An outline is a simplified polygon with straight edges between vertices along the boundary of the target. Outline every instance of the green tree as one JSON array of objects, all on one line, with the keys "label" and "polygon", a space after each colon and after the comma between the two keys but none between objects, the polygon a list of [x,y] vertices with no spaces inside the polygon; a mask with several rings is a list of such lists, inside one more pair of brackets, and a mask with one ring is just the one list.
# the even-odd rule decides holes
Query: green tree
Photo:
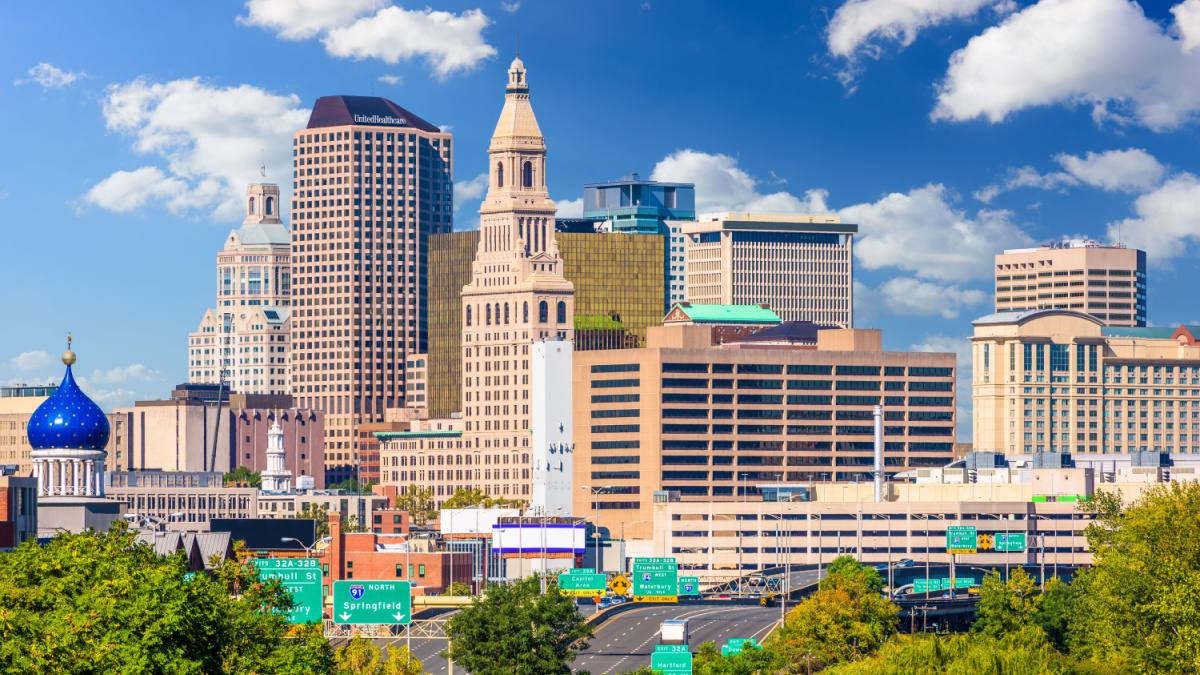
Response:
[{"label": "green tree", "polygon": [[247,467],[239,465],[229,472],[223,475],[223,483],[227,486],[233,483],[247,483],[251,486],[261,488],[261,472],[251,472]]},{"label": "green tree", "polygon": [[59,534],[43,547],[29,541],[12,552],[0,554],[0,672],[45,674],[140,673],[186,674],[197,673],[303,675],[332,673],[332,653],[317,624],[291,628],[279,612],[292,607],[292,599],[278,580],[261,581],[253,564],[222,560],[211,577],[204,573],[184,582],[188,562],[181,553],[166,557],[157,555],[152,548],[138,542],[122,521],[117,521],[107,533]]},{"label": "green tree", "polygon": [[851,569],[850,573],[833,573],[823,581],[820,589],[789,612],[775,645],[782,658],[794,669],[806,667],[810,654],[813,665],[820,667],[861,657],[874,651],[897,631],[898,623],[898,608],[879,594],[866,574]]},{"label": "green tree", "polygon": [[[885,582],[873,567],[861,564],[851,555],[841,555],[832,561],[826,569],[827,578],[838,576],[856,579],[855,583],[860,583],[864,586],[865,590],[877,593],[881,592]],[[828,585],[825,581],[821,581],[823,586]],[[828,583],[835,583],[831,578]]]},{"label": "green tree", "polygon": [[483,506],[487,508],[500,507],[515,507],[525,504],[523,500],[492,497],[482,490],[476,489],[457,488],[451,497],[442,502],[441,509],[455,509],[468,508],[474,506]]},{"label": "green tree", "polygon": [[423,663],[412,655],[405,645],[388,645],[386,659],[382,650],[371,641],[356,635],[345,645],[338,649],[335,655],[336,675],[423,675]]},{"label": "green tree", "polygon": [[437,511],[434,505],[432,487],[421,488],[415,485],[409,485],[405,493],[397,496],[395,502],[396,508],[400,509],[409,513],[412,523],[419,527],[425,527],[428,522],[437,516]]},{"label": "green tree", "polygon": [[1068,651],[1071,638],[1071,622],[1076,606],[1076,589],[1074,585],[1063,582],[1055,577],[1046,581],[1046,587],[1042,594],[1041,608],[1034,618],[1034,622],[1042,629],[1053,646],[1058,650],[1064,652]]},{"label": "green tree", "polygon": [[364,484],[360,484],[358,480],[354,478],[350,478],[338,483],[328,486],[329,490],[343,490],[349,493],[370,493],[372,486],[376,485],[377,481],[369,481]]},{"label": "green tree", "polygon": [[535,575],[512,583],[489,585],[484,595],[472,597],[472,604],[454,615],[446,625],[445,632],[450,641],[449,649],[442,653],[473,675],[571,675],[570,665],[579,652],[588,649],[587,640],[593,637],[593,629],[578,610],[573,598],[540,591],[541,580]]},{"label": "green tree", "polygon": [[329,508],[328,504],[324,504],[308,503],[295,517],[299,519],[312,519],[316,521],[315,526],[315,534],[317,539],[321,539],[329,534]]},{"label": "green tree", "polygon": [[471,586],[468,584],[460,582],[453,582],[449,587],[447,591],[447,595],[454,596],[468,596],[472,595]]},{"label": "green tree", "polygon": [[861,660],[839,664],[822,671],[822,675],[1125,675],[1121,671],[1097,664],[1081,662],[1057,653],[1043,640],[1030,640],[1026,633],[1000,639],[977,635],[926,636],[899,636],[885,645],[874,655]]},{"label": "green tree", "polygon": [[1007,581],[1002,579],[997,571],[984,576],[977,609],[977,620],[971,627],[971,632],[998,638],[1006,635],[1028,630],[1041,631],[1041,627],[1035,624],[1034,620],[1041,608],[1043,598],[1035,579],[1026,574],[1021,567],[1013,568]]},{"label": "green tree", "polygon": [[1085,532],[1095,561],[1092,569],[1079,574],[1073,582],[1075,607],[1071,614],[1071,653],[1090,656],[1097,661],[1126,664],[1128,670],[1152,675],[1200,672],[1200,482],[1174,482],[1149,487],[1127,508],[1123,508],[1120,494],[1098,492],[1089,507],[1096,516]]}]

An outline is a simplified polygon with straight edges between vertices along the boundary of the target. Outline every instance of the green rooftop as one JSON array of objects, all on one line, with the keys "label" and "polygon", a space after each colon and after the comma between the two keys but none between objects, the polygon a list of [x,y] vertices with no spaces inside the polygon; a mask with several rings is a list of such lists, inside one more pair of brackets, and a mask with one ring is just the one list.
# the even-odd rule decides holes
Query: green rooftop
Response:
[{"label": "green rooftop", "polygon": [[443,431],[388,432],[384,431],[378,432],[374,432],[373,436],[381,440],[397,440],[427,438],[442,438],[461,437],[463,433],[461,430],[441,430]]},{"label": "green rooftop", "polygon": [[576,315],[574,322],[575,330],[624,330],[625,327],[623,323],[605,315],[598,316],[588,315]]},{"label": "green rooftop", "polygon": [[777,324],[782,322],[781,318],[773,311],[757,305],[728,305],[676,303],[668,314],[668,317],[677,310],[681,312],[694,322],[701,323],[766,323]]},{"label": "green rooftop", "polygon": [[1102,326],[1101,331],[1105,337],[1125,337],[1149,339],[1170,339],[1177,329],[1174,327],[1140,327],[1118,326]]}]

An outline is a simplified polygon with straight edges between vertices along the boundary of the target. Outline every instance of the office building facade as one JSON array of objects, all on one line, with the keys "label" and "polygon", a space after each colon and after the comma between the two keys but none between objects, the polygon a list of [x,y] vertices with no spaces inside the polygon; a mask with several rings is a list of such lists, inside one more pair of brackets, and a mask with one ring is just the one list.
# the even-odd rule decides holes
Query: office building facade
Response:
[{"label": "office building facade", "polygon": [[973,435],[975,451],[1034,454],[1038,453],[1111,454],[1143,452],[1200,454],[1200,327],[1184,326],[1156,328],[1108,326],[1099,317],[1066,308],[1020,312],[1003,312],[980,318],[973,323]]},{"label": "office building facade", "polygon": [[687,276],[687,301],[694,304],[739,305],[766,304],[785,321],[805,321],[848,328],[853,326],[853,237],[858,225],[841,223],[837,215],[723,213],[702,215],[697,222],[681,224],[685,236]]},{"label": "office building facade", "polygon": [[475,230],[432,235],[429,240],[429,296],[428,331],[429,335],[427,405],[430,418],[444,418],[462,409],[462,288],[471,282],[472,266],[479,243],[480,232]]},{"label": "office building facade", "polygon": [[550,338],[574,340],[574,287],[563,275],[564,263],[555,237],[555,206],[546,189],[546,145],[531,107],[525,67],[518,57],[509,68],[505,102],[489,148],[489,188],[480,210],[480,241],[472,268],[472,281],[462,288],[463,396],[464,441],[474,454],[515,466],[507,482],[486,484],[491,496],[529,499],[530,398],[530,349],[533,342]]},{"label": "office building facade", "polygon": [[575,513],[599,511],[599,524],[615,533],[622,522],[648,521],[626,528],[631,537],[649,538],[653,494],[657,491],[676,491],[691,498],[744,498],[757,493],[757,484],[784,480],[809,482],[867,480],[873,464],[873,406],[884,406],[885,472],[890,475],[914,467],[941,466],[951,461],[955,430],[955,356],[951,354],[882,351],[880,331],[833,329],[819,331],[816,349],[763,348],[747,349],[712,347],[711,326],[673,325],[652,328],[647,349],[579,352],[574,357]]},{"label": "office building facade", "polygon": [[1147,326],[1147,268],[1145,251],[1125,248],[1122,244],[1107,245],[1091,240],[1070,240],[1036,248],[1007,250],[995,256],[995,312],[1016,312],[1040,309],[1070,309],[1088,313],[1111,326]]},{"label": "office building facade", "polygon": [[246,217],[241,228],[230,232],[221,251],[217,255],[217,283],[216,306],[206,311],[196,331],[189,335],[189,383],[225,383],[225,389],[251,394],[286,394],[290,392],[290,359],[291,271],[290,232],[280,217],[281,205],[278,185],[263,183],[247,187]]},{"label": "office building facade", "polygon": [[326,457],[328,474],[336,482],[353,476],[358,454],[356,424],[383,421],[384,409],[403,406],[408,355],[427,352],[428,260],[429,236],[452,230],[452,136],[388,100],[374,97],[333,96],[317,99],[307,127],[295,134],[292,254],[293,310],[292,392],[299,406],[326,412]]},{"label": "office building facade", "polygon": [[605,229],[615,233],[655,234],[663,236],[664,309],[686,299],[685,243],[681,227],[682,221],[695,221],[695,191],[694,184],[660,182],[640,179],[636,173],[611,182],[584,184],[583,218],[603,221]]}]

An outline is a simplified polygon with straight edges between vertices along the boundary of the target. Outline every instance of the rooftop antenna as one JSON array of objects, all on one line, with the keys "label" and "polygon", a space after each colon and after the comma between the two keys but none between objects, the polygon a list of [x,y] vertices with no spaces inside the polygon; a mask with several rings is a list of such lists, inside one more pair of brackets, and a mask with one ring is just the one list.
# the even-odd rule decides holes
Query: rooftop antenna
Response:
[{"label": "rooftop antenna", "polygon": [[516,34],[516,55],[519,59],[519,30]]},{"label": "rooftop antenna", "polygon": [[260,150],[261,156],[260,176],[264,178],[266,177],[265,160],[265,149]]}]

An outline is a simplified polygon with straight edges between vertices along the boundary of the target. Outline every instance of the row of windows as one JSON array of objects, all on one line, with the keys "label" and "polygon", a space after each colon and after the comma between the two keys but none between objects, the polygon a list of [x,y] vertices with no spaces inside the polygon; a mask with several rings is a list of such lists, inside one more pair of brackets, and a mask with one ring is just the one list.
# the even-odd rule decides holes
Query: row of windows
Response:
[{"label": "row of windows", "polygon": [[[905,376],[908,370],[908,376],[917,377],[953,377],[954,368],[942,367],[916,367],[906,368],[902,366],[849,366],[837,365],[836,375],[880,376],[882,370],[883,376]],[[709,373],[710,364],[663,362],[662,373]],[[832,375],[835,367],[831,365],[804,364],[786,365],[786,371],[788,375],[803,374]],[[737,364],[737,374],[784,374],[784,364]],[[711,372],[717,374],[734,372],[734,364],[711,364]],[[594,365],[592,372],[613,372],[611,371],[598,371]]]},{"label": "row of windows", "polygon": [[[556,323],[561,324],[567,323],[567,310],[565,301],[558,301],[556,308]],[[549,323],[549,306],[546,300],[541,300],[538,306],[538,321],[542,323]],[[480,325],[493,325],[493,304],[487,304],[483,313],[485,324]],[[469,305],[466,309],[466,326],[472,326],[476,309]],[[507,326],[510,322],[510,305],[506,301],[503,305],[503,324]],[[522,305],[522,323],[529,323],[529,303],[525,301]],[[501,325],[501,303],[494,303],[495,325]]]}]

